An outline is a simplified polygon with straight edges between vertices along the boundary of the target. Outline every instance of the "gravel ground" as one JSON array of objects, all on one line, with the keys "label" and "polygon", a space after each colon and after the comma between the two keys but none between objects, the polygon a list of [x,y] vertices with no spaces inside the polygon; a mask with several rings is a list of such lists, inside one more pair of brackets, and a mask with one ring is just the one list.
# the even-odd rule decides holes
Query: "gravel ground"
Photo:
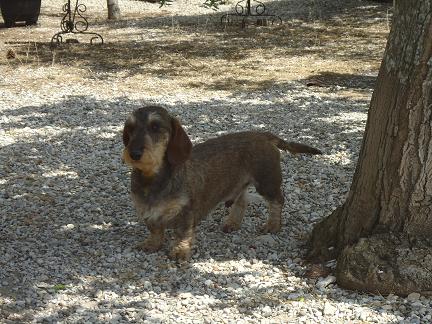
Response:
[{"label": "gravel ground", "polygon": [[[0,322],[49,322],[83,323],[98,322],[120,323],[145,321],[151,323],[167,322],[202,323],[218,322],[307,323],[431,323],[431,299],[414,293],[406,298],[394,296],[373,296],[340,289],[331,273],[322,278],[310,278],[305,275],[304,244],[314,224],[342,203],[349,188],[364,129],[372,87],[362,88],[362,95],[346,97],[347,87],[308,87],[300,80],[291,80],[253,91],[195,91],[178,88],[160,89],[152,92],[125,90],[120,77],[97,80],[65,74],[64,84],[53,82],[51,76],[61,72],[58,66],[43,67],[22,65],[15,67],[1,67],[0,84],[0,318]],[[137,220],[129,195],[129,170],[121,161],[121,129],[126,116],[134,109],[148,103],[163,105],[179,118],[195,144],[222,133],[252,129],[269,130],[286,139],[308,143],[324,151],[324,156],[306,157],[283,154],[283,185],[286,201],[283,213],[283,230],[277,235],[261,235],[257,230],[266,218],[267,210],[261,201],[251,202],[241,231],[230,234],[221,233],[221,220],[228,211],[221,205],[199,225],[192,262],[179,266],[166,257],[167,249],[149,255],[133,248],[149,232]],[[125,1],[125,11],[133,11],[133,1]],[[377,71],[361,76],[361,80],[373,79]],[[20,85],[17,79],[25,79],[28,83]],[[335,262],[329,262],[328,267],[334,270]],[[156,78],[148,82],[165,82]]]}]

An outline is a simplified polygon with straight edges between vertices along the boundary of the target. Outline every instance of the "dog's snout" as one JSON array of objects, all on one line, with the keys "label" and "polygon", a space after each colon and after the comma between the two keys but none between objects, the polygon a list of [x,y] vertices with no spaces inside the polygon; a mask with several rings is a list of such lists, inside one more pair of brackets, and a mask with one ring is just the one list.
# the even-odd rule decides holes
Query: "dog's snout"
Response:
[{"label": "dog's snout", "polygon": [[134,151],[130,151],[130,156],[132,159],[132,160],[136,161],[140,160],[142,153],[142,151],[140,150],[132,150]]}]

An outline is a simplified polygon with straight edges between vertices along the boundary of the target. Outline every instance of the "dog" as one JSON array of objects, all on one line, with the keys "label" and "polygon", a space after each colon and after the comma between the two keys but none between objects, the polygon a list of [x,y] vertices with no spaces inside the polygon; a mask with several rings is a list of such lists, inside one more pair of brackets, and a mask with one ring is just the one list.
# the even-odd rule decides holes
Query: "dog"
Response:
[{"label": "dog", "polygon": [[223,232],[231,232],[239,229],[247,206],[247,188],[253,184],[258,192],[269,204],[269,217],[263,228],[263,233],[277,233],[281,227],[281,214],[284,201],[284,197],[281,189],[282,179],[280,161],[280,150],[286,150],[292,153],[322,154],[321,150],[299,143],[287,142],[271,133],[250,131],[224,135],[194,146],[178,120],[170,115],[165,109],[159,106],[147,106],[136,110],[130,114],[124,125],[123,134],[123,161],[132,167],[131,178],[131,195],[139,220],[145,222],[151,234],[137,247],[151,253],[161,249],[164,241],[165,228],[172,228],[174,232],[174,243],[169,253],[170,257],[182,261],[189,260],[196,226],[221,201],[232,208],[224,221]]}]

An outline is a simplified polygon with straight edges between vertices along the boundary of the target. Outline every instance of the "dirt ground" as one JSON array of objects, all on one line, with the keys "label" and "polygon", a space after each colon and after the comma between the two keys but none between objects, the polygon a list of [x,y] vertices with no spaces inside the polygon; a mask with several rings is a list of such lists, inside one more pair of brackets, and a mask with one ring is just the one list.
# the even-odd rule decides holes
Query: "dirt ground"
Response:
[{"label": "dirt ground", "polygon": [[49,45],[54,34],[60,31],[61,5],[56,1],[43,1],[38,25],[29,27],[0,28],[0,74],[5,78],[1,86],[35,90],[59,82],[65,86],[79,82],[91,82],[96,92],[104,91],[104,81],[108,79],[122,79],[117,88],[118,94],[174,92],[208,94],[217,91],[227,94],[247,90],[262,90],[281,83],[296,80],[322,87],[322,91],[332,91],[332,87],[340,87],[339,95],[351,97],[368,96],[378,70],[390,24],[391,6],[365,1],[305,1],[300,7],[296,1],[266,2],[269,12],[278,13],[284,22],[259,28],[252,19],[244,29],[236,20],[231,25],[220,24],[220,17],[225,12],[232,12],[232,4],[223,5],[217,12],[200,7],[200,2],[177,2],[172,6],[160,8],[158,4],[151,4],[138,1],[121,1],[122,17],[120,21],[107,21],[105,1],[90,0],[85,2],[87,11],[83,14],[89,21],[88,32],[100,33],[104,39],[104,45],[91,45],[87,43],[92,35],[67,35],[63,38],[79,38],[80,44],[64,44],[53,49]]}]

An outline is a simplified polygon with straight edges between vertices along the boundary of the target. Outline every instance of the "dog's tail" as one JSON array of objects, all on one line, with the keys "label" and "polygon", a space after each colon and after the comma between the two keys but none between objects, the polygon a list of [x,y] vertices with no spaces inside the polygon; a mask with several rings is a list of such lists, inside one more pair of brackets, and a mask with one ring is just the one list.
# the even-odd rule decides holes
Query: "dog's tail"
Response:
[{"label": "dog's tail", "polygon": [[320,150],[313,147],[309,146],[308,145],[295,142],[287,142],[281,139],[277,145],[278,148],[283,150],[287,150],[290,152],[294,154],[299,153],[306,153],[315,155],[318,154],[324,154]]},{"label": "dog's tail", "polygon": [[271,133],[266,133],[267,136],[272,143],[277,147],[282,150],[289,151],[289,152],[294,154],[301,153],[306,153],[315,155],[318,154],[324,154],[320,150],[313,147],[309,146],[308,145],[295,142],[288,142]]}]

